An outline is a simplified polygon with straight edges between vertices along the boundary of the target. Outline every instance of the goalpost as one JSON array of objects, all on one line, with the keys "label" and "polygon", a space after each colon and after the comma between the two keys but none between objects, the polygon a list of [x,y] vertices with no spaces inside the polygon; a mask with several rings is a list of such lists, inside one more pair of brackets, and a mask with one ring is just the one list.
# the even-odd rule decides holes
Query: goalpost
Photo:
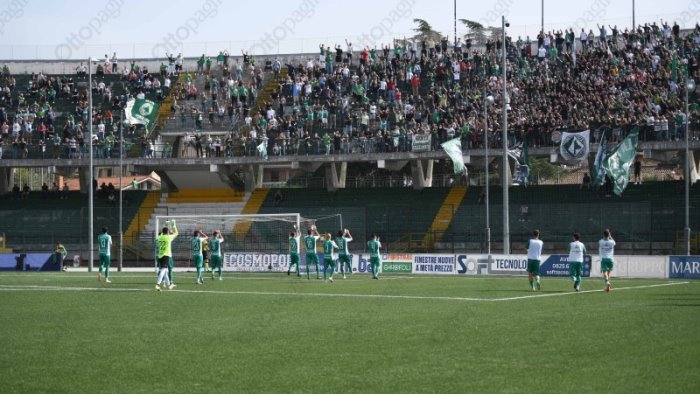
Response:
[{"label": "goalpost", "polygon": [[155,237],[165,227],[170,227],[174,220],[180,235],[172,242],[172,253],[176,266],[189,265],[191,260],[190,243],[195,230],[200,230],[210,237],[215,230],[220,230],[225,240],[221,247],[223,255],[231,253],[257,255],[287,255],[289,248],[289,234],[296,227],[303,236],[312,225],[316,225],[319,232],[329,232],[333,235],[342,228],[342,214],[337,214],[318,217],[302,217],[300,213],[273,213],[275,214],[201,215],[156,215],[155,220],[155,228],[153,234],[154,253],[155,251]]}]

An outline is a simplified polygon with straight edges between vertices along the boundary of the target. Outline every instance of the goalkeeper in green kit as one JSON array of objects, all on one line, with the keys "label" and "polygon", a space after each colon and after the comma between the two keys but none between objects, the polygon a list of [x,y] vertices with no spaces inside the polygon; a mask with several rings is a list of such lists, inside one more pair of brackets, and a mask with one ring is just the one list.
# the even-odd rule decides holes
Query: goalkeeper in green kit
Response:
[{"label": "goalkeeper in green kit", "polygon": [[212,279],[216,278],[215,277],[215,271],[218,270],[218,276],[219,280],[222,280],[222,257],[221,246],[224,242],[224,239],[220,231],[221,230],[214,230],[213,237],[208,240],[211,264]]}]

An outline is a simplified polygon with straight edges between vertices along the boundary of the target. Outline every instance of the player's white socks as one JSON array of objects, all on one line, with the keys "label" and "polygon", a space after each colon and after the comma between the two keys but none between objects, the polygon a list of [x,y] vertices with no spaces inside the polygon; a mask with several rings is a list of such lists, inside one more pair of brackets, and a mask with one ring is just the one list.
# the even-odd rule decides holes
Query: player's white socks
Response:
[{"label": "player's white socks", "polygon": [[170,280],[167,274],[168,271],[167,268],[162,268],[159,273],[157,283],[157,285],[160,285],[164,280],[165,282],[165,284],[169,286],[170,284]]}]

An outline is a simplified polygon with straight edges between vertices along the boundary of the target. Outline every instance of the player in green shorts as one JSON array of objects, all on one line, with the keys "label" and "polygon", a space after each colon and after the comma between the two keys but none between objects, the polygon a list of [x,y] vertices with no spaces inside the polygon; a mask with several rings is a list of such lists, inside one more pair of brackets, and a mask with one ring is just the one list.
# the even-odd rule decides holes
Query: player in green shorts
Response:
[{"label": "player in green shorts", "polygon": [[157,257],[159,265],[159,271],[155,289],[159,291],[162,290],[160,286],[164,279],[166,284],[171,289],[175,287],[175,285],[171,283],[169,276],[167,274],[168,270],[168,266],[172,260],[172,242],[179,234],[174,220],[171,222],[166,222],[166,225],[156,239]]},{"label": "player in green shorts", "polygon": [[608,293],[611,289],[610,276],[614,266],[614,249],[616,244],[612,237],[611,233],[609,229],[605,229],[603,232],[603,238],[599,242],[599,253],[601,260],[601,269],[605,283],[604,290]]},{"label": "player in green shorts", "polygon": [[215,230],[212,238],[208,239],[208,243],[211,262],[212,279],[216,278],[215,277],[215,271],[218,270],[218,276],[219,280],[222,280],[222,257],[221,246],[224,242],[224,239],[220,231],[221,230]]},{"label": "player in green shorts", "polygon": [[368,243],[368,247],[370,254],[370,264],[373,277],[371,278],[377,280],[379,279],[380,255],[379,249],[381,248],[381,243],[379,237],[376,233],[372,233],[372,239]]},{"label": "player in green shorts", "polygon": [[301,235],[298,230],[296,225],[294,225],[293,228],[289,235],[289,243],[290,263],[288,268],[287,275],[290,275],[292,267],[295,267],[296,269],[297,276],[301,276],[300,265],[300,239]]},{"label": "player in green shorts", "polygon": [[109,276],[110,272],[112,239],[108,232],[107,227],[102,227],[102,233],[97,237],[98,241],[99,263],[100,261],[98,276],[98,280],[102,281],[103,276],[101,275],[104,269],[104,279],[105,283],[111,283]]},{"label": "player in green shorts", "polygon": [[325,241],[323,242],[324,254],[324,266],[323,264],[324,280],[325,280],[327,276],[327,269],[330,269],[330,274],[327,280],[332,283],[336,265],[335,260],[336,262],[335,250],[338,250],[338,245],[331,239],[332,235],[328,232],[325,236]]},{"label": "player in green shorts", "polygon": [[540,277],[540,272],[541,254],[543,247],[543,241],[539,240],[540,231],[535,229],[532,233],[532,238],[527,242],[526,248],[528,261],[527,266],[528,278],[530,286],[532,290],[541,290]]},{"label": "player in green shorts", "polygon": [[191,244],[191,251],[192,261],[196,268],[196,284],[203,284],[203,277],[202,273],[203,263],[203,258],[202,249],[203,243],[208,237],[200,230],[195,230],[192,238],[190,242]]},{"label": "player in green shorts", "polygon": [[320,279],[319,262],[318,257],[316,253],[316,242],[320,237],[315,225],[312,225],[310,229],[307,232],[307,236],[304,237],[304,242],[306,253],[306,266],[307,280],[310,280],[310,266],[312,263],[316,267],[317,279]]},{"label": "player in green shorts", "polygon": [[569,266],[569,274],[574,282],[574,288],[576,292],[580,291],[580,286],[582,278],[582,272],[584,257],[586,250],[585,245],[580,240],[580,234],[575,232],[573,236],[574,241],[570,243],[570,250],[568,258]]},{"label": "player in green shorts", "polygon": [[340,269],[344,280],[346,277],[346,266],[348,271],[352,274],[352,267],[350,254],[348,248],[348,242],[351,242],[353,239],[348,229],[344,229],[339,231],[335,241],[338,246],[339,254],[338,258],[338,262],[340,265]]}]

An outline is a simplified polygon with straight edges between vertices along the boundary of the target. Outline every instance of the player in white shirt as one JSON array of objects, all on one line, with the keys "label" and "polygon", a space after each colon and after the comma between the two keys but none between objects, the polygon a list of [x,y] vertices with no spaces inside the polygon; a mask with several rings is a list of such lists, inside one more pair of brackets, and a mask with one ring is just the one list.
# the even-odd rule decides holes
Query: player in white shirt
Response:
[{"label": "player in white shirt", "polygon": [[574,241],[570,243],[570,250],[568,258],[569,266],[569,274],[574,282],[574,288],[577,293],[580,289],[580,286],[582,275],[583,262],[586,251],[585,245],[580,240],[580,233],[574,233],[573,236]]},{"label": "player in white shirt", "polygon": [[603,232],[603,238],[599,240],[599,253],[601,260],[601,269],[605,283],[604,291],[609,292],[611,288],[610,280],[610,276],[614,263],[614,248],[616,244],[612,237],[609,229],[605,229]]},{"label": "player in white shirt", "polygon": [[541,255],[543,247],[543,241],[539,239],[540,231],[535,229],[532,233],[532,239],[529,240],[526,246],[527,256],[528,260],[527,265],[528,278],[530,286],[533,291],[537,290],[541,290],[540,277],[540,271]]}]

